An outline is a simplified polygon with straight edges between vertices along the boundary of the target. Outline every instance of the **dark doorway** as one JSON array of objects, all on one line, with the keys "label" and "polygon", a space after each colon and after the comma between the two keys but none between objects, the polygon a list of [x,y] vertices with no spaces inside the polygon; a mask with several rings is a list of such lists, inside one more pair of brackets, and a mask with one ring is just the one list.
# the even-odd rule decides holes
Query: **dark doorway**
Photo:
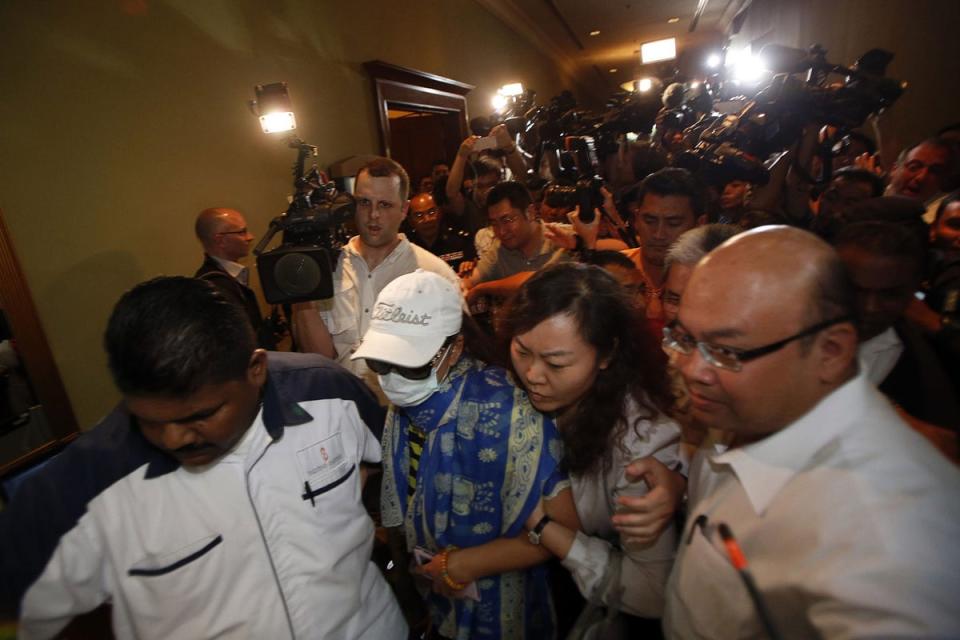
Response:
[{"label": "dark doorway", "polygon": [[461,142],[459,112],[426,111],[419,108],[397,103],[388,103],[389,124],[391,141],[391,157],[403,166],[410,176],[413,192],[417,192],[421,178],[430,175],[433,163],[440,160],[450,165]]},{"label": "dark doorway", "polygon": [[450,164],[468,131],[468,118],[465,96],[474,86],[426,72],[401,67],[380,61],[370,61],[363,64],[373,80],[373,93],[380,126],[381,153],[397,161],[405,167],[416,191],[420,178],[430,174],[432,162],[443,159]]}]

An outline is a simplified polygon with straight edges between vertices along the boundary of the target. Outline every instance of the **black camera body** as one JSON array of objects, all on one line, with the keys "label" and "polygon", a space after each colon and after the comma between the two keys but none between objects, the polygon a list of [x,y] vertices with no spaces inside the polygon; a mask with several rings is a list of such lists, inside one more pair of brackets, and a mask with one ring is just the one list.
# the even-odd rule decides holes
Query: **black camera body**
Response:
[{"label": "black camera body", "polygon": [[574,185],[558,184],[551,186],[549,192],[545,194],[544,201],[551,207],[570,209],[578,206],[580,212],[579,216],[582,221],[588,224],[592,222],[595,216],[595,210],[603,206],[604,199],[601,191],[604,181],[598,176],[588,176],[577,179]]},{"label": "black camera body", "polygon": [[[298,157],[294,167],[294,182],[295,194],[286,212],[271,221],[267,232],[253,251],[257,259],[257,268],[265,298],[269,304],[287,304],[333,297],[333,273],[341,248],[349,239],[348,225],[353,221],[356,211],[355,199],[350,193],[339,192],[334,182],[328,182],[315,165],[308,175],[304,175],[304,162],[309,154],[316,154],[316,148],[297,139],[291,139],[290,146],[298,149]],[[278,232],[282,232],[282,242],[279,247],[267,252],[262,251]]]},{"label": "black camera body", "polygon": [[[705,180],[719,186],[731,180],[742,180],[763,185],[770,179],[763,162],[773,153],[787,149],[801,137],[803,129],[809,122],[831,125],[844,130],[861,126],[869,116],[889,108],[901,96],[905,84],[883,75],[894,54],[878,49],[867,51],[850,69],[826,62],[826,51],[817,45],[806,51],[768,44],[760,53],[778,74],[750,100],[739,113],[707,118],[685,132],[687,140],[695,140],[693,148],[681,154],[675,161],[676,165],[700,173]],[[828,83],[830,75],[843,75],[843,82]],[[804,79],[795,75],[805,71]]]}]

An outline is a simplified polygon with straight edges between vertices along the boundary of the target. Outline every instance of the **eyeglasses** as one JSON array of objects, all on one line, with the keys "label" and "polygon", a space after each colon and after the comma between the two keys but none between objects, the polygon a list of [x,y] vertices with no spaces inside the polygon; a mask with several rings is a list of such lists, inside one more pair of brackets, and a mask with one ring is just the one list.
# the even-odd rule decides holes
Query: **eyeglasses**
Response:
[{"label": "eyeglasses", "polygon": [[249,234],[247,226],[243,228],[238,230],[230,231],[219,232],[215,235],[245,235]]},{"label": "eyeglasses", "polygon": [[424,211],[411,212],[413,219],[417,221],[421,221],[428,218],[434,218],[438,216],[439,210],[435,207],[434,207]]},{"label": "eyeglasses", "polygon": [[518,214],[512,214],[510,215],[503,216],[497,219],[490,219],[490,226],[495,229],[495,228],[500,227],[511,225],[524,218],[523,216]]},{"label": "eyeglasses", "polygon": [[412,380],[423,380],[428,378],[433,368],[439,365],[446,356],[453,344],[454,336],[449,338],[433,358],[426,364],[416,367],[407,367],[373,359],[365,359],[366,363],[369,369],[379,375],[385,375],[394,372],[405,378]]},{"label": "eyeglasses", "polygon": [[675,321],[663,329],[662,348],[671,350],[683,355],[691,355],[695,347],[708,363],[715,367],[739,373],[744,363],[777,351],[793,341],[813,335],[833,325],[849,321],[849,317],[845,316],[818,323],[798,333],[776,342],[752,349],[741,349],[713,344],[697,340],[680,327],[679,323]]}]

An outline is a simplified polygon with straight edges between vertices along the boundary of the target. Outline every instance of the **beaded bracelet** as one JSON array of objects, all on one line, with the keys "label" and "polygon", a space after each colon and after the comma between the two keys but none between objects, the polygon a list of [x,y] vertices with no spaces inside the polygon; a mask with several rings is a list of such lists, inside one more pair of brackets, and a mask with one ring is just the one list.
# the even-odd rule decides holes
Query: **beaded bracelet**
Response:
[{"label": "beaded bracelet", "polygon": [[441,577],[445,584],[451,589],[455,591],[460,591],[469,586],[465,583],[459,583],[451,578],[448,572],[448,558],[449,554],[452,549],[448,548],[441,552],[438,556],[439,560]]}]

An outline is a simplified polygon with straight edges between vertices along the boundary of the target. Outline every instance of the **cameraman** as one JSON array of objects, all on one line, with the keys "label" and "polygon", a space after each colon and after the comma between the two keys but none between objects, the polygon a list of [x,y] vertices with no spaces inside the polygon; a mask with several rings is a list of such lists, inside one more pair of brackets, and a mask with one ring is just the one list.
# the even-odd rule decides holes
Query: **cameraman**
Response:
[{"label": "cameraman", "polygon": [[398,230],[408,211],[410,184],[408,175],[401,165],[390,159],[377,157],[359,170],[356,177],[354,194],[357,202],[356,225],[358,233],[341,250],[333,277],[335,294],[329,299],[297,304],[293,308],[293,334],[300,351],[318,353],[337,360],[343,366],[364,380],[379,395],[377,376],[368,370],[364,360],[350,360],[369,324],[375,300],[383,287],[397,277],[420,268],[440,274],[459,286],[458,277],[443,260],[426,250],[411,243]]}]

